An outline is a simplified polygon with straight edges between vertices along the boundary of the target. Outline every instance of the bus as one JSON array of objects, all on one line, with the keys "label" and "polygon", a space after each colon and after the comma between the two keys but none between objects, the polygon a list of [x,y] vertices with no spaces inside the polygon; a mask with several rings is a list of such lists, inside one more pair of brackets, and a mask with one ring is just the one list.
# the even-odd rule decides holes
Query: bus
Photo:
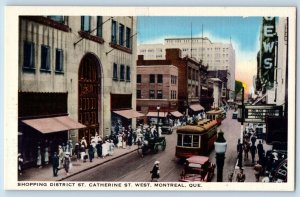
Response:
[{"label": "bus", "polygon": [[222,121],[226,118],[226,113],[222,110],[218,109],[214,109],[216,110],[213,110],[206,112],[206,117],[207,119],[216,120],[218,124],[219,125],[220,125]]},{"label": "bus", "polygon": [[205,119],[200,121],[195,125],[188,125],[182,126],[177,129],[177,139],[176,152],[175,154],[177,158],[187,158],[193,155],[208,155],[211,150],[213,149],[215,140],[216,140],[217,136],[217,128],[218,124],[216,120],[213,120]]}]

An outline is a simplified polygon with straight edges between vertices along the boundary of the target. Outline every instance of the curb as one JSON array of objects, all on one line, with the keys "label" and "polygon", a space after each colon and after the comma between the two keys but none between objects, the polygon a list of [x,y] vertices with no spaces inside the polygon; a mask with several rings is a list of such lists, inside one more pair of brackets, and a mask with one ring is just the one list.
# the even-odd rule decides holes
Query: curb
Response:
[{"label": "curb", "polygon": [[129,154],[137,150],[139,148],[135,148],[130,151],[125,153],[109,159],[100,163],[94,165],[84,169],[78,171],[66,176],[62,178],[57,180],[58,181],[62,181],[66,179],[81,173],[94,168],[101,165],[111,161],[119,158]]}]

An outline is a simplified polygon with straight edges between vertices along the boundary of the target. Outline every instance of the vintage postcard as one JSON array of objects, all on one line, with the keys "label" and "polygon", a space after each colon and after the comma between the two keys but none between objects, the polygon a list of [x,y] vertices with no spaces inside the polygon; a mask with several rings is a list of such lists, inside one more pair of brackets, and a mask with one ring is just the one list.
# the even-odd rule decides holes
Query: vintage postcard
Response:
[{"label": "vintage postcard", "polygon": [[5,190],[89,190],[230,191],[293,191],[295,186],[295,78],[296,8],[292,7],[103,7],[27,7],[7,6],[5,10],[5,136],[4,140],[5,176]]}]

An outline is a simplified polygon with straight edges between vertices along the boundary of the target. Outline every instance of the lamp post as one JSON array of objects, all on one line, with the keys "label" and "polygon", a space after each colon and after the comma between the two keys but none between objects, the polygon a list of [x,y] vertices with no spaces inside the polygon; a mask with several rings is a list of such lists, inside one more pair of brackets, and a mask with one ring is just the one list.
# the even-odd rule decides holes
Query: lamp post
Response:
[{"label": "lamp post", "polygon": [[222,130],[220,130],[218,134],[218,136],[215,142],[214,141],[216,156],[217,174],[217,182],[222,182],[223,180],[223,169],[225,157],[226,147],[227,149],[227,143],[224,137],[224,134]]},{"label": "lamp post", "polygon": [[157,130],[158,132],[159,122],[159,116],[160,106],[158,105],[156,109],[157,109],[158,114],[157,115]]}]

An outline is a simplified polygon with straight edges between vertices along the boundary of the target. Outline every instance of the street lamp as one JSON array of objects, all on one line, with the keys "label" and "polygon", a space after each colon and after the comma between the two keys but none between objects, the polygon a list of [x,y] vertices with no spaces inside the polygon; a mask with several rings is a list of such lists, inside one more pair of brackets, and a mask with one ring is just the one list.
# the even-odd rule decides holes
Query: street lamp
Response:
[{"label": "street lamp", "polygon": [[157,116],[157,130],[158,132],[159,122],[159,115],[160,107],[159,104],[156,108],[158,113]]},{"label": "street lamp", "polygon": [[218,133],[218,136],[215,142],[214,143],[216,155],[217,174],[217,182],[222,182],[223,180],[223,169],[225,157],[226,147],[227,149],[227,143],[224,137],[224,134],[222,130],[221,129]]}]

